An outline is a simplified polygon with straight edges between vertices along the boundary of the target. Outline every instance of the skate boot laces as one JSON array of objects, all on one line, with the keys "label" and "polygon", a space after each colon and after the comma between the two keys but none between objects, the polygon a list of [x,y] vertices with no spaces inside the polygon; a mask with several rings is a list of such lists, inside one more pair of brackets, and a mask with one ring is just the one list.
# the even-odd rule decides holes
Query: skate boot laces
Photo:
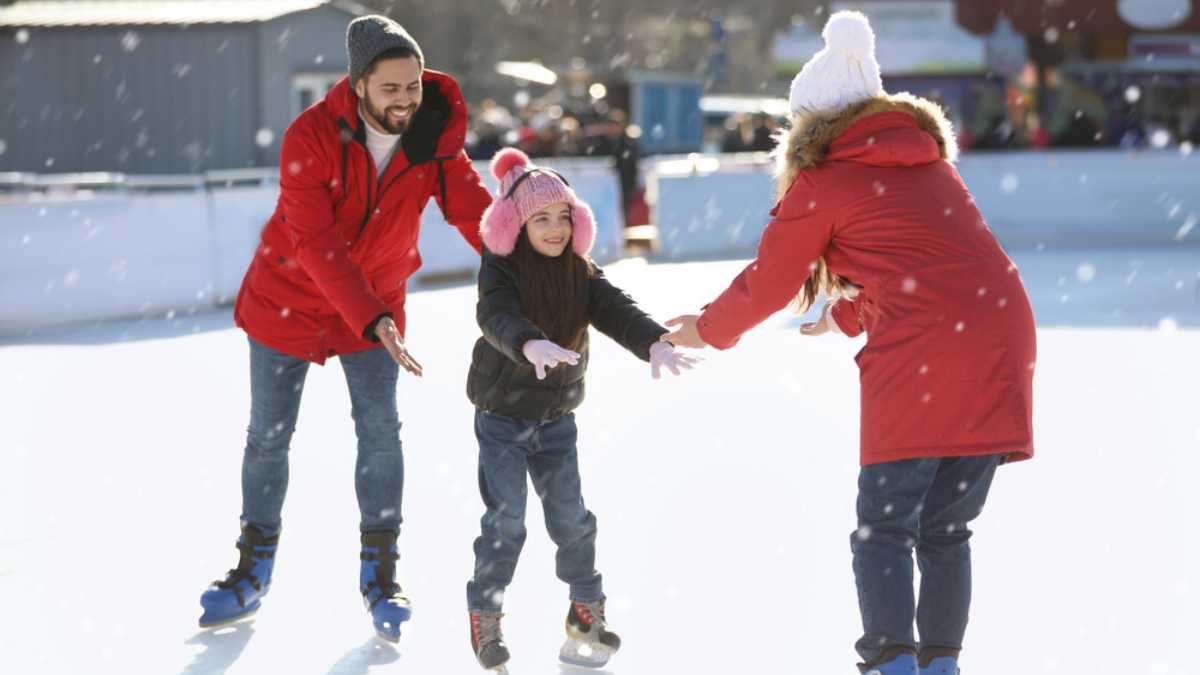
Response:
[{"label": "skate boot laces", "polygon": [[604,601],[589,602],[572,601],[573,610],[577,618],[584,628],[589,630],[593,624],[598,622],[598,627],[602,630],[606,627],[606,622],[604,612]]},{"label": "skate boot laces", "polygon": [[488,643],[501,641],[503,637],[500,622],[504,614],[497,612],[480,612],[472,611],[470,615],[472,635],[474,639],[477,650]]}]

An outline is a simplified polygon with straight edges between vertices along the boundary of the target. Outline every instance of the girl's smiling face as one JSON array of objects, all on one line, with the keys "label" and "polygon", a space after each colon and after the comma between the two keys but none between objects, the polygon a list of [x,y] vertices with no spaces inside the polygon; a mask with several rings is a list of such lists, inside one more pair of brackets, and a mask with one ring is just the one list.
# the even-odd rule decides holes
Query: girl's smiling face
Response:
[{"label": "girl's smiling face", "polygon": [[572,232],[571,210],[569,205],[563,201],[550,205],[532,214],[525,223],[528,238],[535,251],[548,257],[557,257],[563,253],[569,243]]}]

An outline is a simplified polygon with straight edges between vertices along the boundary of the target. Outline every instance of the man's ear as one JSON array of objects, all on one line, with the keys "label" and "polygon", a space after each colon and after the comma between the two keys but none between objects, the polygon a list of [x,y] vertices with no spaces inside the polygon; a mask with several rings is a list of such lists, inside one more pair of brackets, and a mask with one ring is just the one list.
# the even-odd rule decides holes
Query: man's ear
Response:
[{"label": "man's ear", "polygon": [[365,90],[365,78],[360,78],[354,82],[354,89],[355,93],[358,98],[364,98]]}]

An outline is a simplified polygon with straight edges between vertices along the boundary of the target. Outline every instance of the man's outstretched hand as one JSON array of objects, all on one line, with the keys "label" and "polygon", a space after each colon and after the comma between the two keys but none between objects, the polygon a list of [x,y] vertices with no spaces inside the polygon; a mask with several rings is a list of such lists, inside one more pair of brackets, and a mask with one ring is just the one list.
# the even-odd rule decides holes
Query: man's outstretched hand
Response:
[{"label": "man's outstretched hand", "polygon": [[423,375],[423,368],[408,351],[392,317],[385,316],[377,323],[375,331],[384,347],[398,364],[407,371],[419,377]]}]

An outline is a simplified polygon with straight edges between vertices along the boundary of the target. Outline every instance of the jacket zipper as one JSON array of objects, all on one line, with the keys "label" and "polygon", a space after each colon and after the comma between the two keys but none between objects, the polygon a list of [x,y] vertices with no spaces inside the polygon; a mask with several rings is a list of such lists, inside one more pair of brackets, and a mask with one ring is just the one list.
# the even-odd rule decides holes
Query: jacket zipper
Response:
[{"label": "jacket zipper", "polygon": [[[383,194],[403,176],[410,170],[428,162],[411,163],[397,174],[384,186],[380,185],[380,190],[375,196],[375,203],[372,202],[372,187],[376,181],[374,161],[364,143],[355,137],[343,144],[343,190],[345,190],[345,179],[347,162],[346,157],[349,142],[356,142],[363,149],[367,162],[367,205],[354,240],[360,239],[370,218],[378,203],[382,202]],[[437,162],[442,208],[446,210],[446,188],[443,164],[445,160],[454,158],[451,156],[435,157],[431,161]],[[350,126],[340,117],[339,122],[342,127],[348,130]],[[380,182],[383,176],[378,176]]]}]

